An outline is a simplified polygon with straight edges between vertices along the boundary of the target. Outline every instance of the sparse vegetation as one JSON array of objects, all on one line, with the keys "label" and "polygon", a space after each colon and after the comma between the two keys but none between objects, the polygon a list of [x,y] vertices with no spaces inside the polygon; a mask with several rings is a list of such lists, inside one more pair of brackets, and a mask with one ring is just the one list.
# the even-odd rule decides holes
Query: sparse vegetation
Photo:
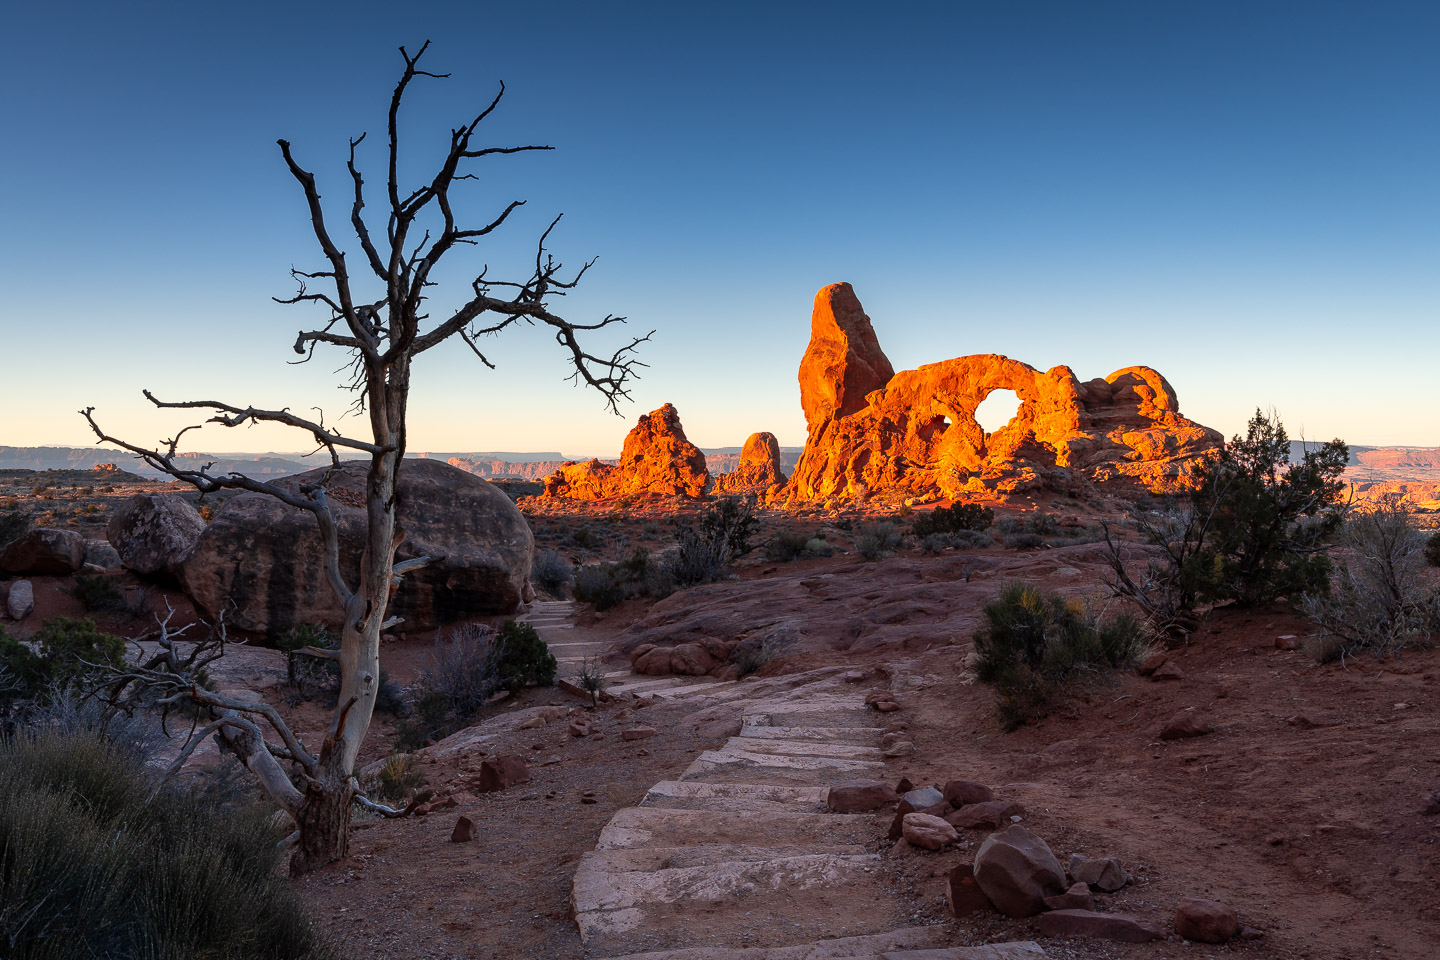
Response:
[{"label": "sparse vegetation", "polygon": [[532,582],[553,597],[561,598],[565,596],[566,588],[575,578],[574,568],[566,558],[555,549],[537,549],[532,561],[531,574]]},{"label": "sparse vegetation", "polygon": [[0,548],[21,537],[29,530],[31,523],[29,515],[23,511],[15,509],[0,512]]},{"label": "sparse vegetation", "polygon": [[686,527],[680,529],[677,536],[679,550],[669,566],[676,585],[685,586],[715,581],[725,576],[731,561],[750,551],[752,534],[758,522],[754,509],[754,499],[747,497],[719,499],[703,511],[698,528]]},{"label": "sparse vegetation", "polygon": [[12,960],[69,960],[80,957],[221,958],[232,960],[327,957],[332,955],[312,928],[293,889],[278,871],[280,835],[262,806],[227,808],[205,793],[172,784],[158,785],[152,772],[124,749],[88,734],[49,730],[0,738],[0,945]]},{"label": "sparse vegetation", "polygon": [[429,704],[431,710],[437,705],[433,698],[438,696],[442,709],[464,720],[473,717],[500,688],[498,646],[494,644],[491,629],[483,624],[467,624],[451,629],[443,641],[437,642],[417,681],[422,693],[418,706],[424,709],[427,694],[433,697]]},{"label": "sparse vegetation", "polygon": [[793,649],[796,643],[794,635],[782,628],[747,638],[737,645],[731,657],[731,661],[742,677],[756,673],[772,661]]},{"label": "sparse vegetation", "polygon": [[496,674],[500,686],[514,693],[528,685],[549,686],[554,684],[557,671],[557,661],[536,629],[529,624],[507,619],[502,625],[494,642],[497,649]]},{"label": "sparse vegetation", "polygon": [[1066,597],[1042,591],[1030,584],[1016,583],[1006,586],[997,598],[984,606],[985,623],[975,638],[977,678],[994,689],[1001,722],[1008,731],[1043,717],[1067,697],[1073,685],[1135,663],[1148,645],[1145,631],[1139,619],[1125,612],[1106,617],[1083,598]]},{"label": "sparse vegetation", "polygon": [[592,706],[598,706],[599,697],[608,684],[603,664],[598,659],[590,658],[585,658],[582,662],[576,678],[578,685],[591,696]]},{"label": "sparse vegetation", "polygon": [[994,512],[991,508],[969,503],[956,503],[948,507],[938,507],[929,512],[918,515],[913,522],[912,531],[915,536],[922,539],[935,534],[950,534],[962,531],[984,531],[994,523]]},{"label": "sparse vegetation", "polygon": [[377,792],[380,797],[392,803],[405,803],[426,785],[427,779],[423,770],[405,753],[389,756],[382,765],[377,776]]},{"label": "sparse vegetation", "polygon": [[874,523],[862,525],[857,532],[856,547],[861,556],[868,560],[876,560],[893,555],[900,545],[902,539],[899,527],[891,521],[879,521]]},{"label": "sparse vegetation", "polygon": [[1428,565],[1432,567],[1440,567],[1440,531],[1434,531],[1426,538],[1424,550],[1424,557]]},{"label": "sparse vegetation", "polygon": [[113,610],[123,608],[125,604],[125,597],[109,577],[83,573],[76,574],[74,587],[67,592],[78,601],[87,612]]}]

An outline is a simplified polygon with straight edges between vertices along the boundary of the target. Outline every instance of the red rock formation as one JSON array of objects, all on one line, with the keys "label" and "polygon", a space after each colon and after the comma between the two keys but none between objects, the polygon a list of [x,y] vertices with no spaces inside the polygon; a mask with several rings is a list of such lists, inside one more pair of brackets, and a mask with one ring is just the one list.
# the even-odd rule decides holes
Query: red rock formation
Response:
[{"label": "red rock formation", "polygon": [[625,439],[620,460],[614,465],[597,460],[567,464],[546,479],[542,498],[593,501],[645,494],[671,496],[699,497],[704,494],[709,478],[704,454],[687,440],[676,409],[669,403],[642,417]]},{"label": "red rock formation", "polygon": [[744,444],[736,469],[732,472],[720,475],[717,479],[714,492],[718,495],[753,494],[762,495],[786,482],[781,463],[781,456],[778,441],[772,433],[760,432],[750,436]]},{"label": "red rock formation", "polygon": [[[1180,416],[1174,391],[1159,373],[1147,367],[1128,367],[1103,378],[1081,383],[1067,366],[1044,371],[1000,355],[966,356],[893,374],[869,322],[847,283],[824,288],[816,298],[811,341],[798,375],[808,428],[807,448],[780,499],[790,502],[882,498],[926,500],[1005,494],[1041,486],[1071,488],[1089,481],[1124,479],[1150,487],[1173,486],[1189,475],[1198,459],[1223,441],[1218,433]],[[973,416],[980,403],[996,389],[1012,389],[1022,402],[1013,420],[988,434]]]}]

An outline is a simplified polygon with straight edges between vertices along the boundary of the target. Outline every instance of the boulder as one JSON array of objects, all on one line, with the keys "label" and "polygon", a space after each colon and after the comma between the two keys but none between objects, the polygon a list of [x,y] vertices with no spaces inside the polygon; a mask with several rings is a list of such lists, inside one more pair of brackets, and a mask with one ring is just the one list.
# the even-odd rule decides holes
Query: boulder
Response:
[{"label": "boulder", "polygon": [[958,832],[942,818],[924,813],[915,812],[904,815],[902,830],[903,839],[914,846],[930,850],[939,850],[958,840]]},{"label": "boulder", "polygon": [[1122,914],[1109,914],[1077,909],[1064,909],[1044,913],[1039,919],[1039,929],[1042,934],[1049,937],[1102,939],[1126,943],[1142,943],[1164,938],[1165,934],[1160,928],[1142,919]]},{"label": "boulder", "polygon": [[189,553],[206,529],[205,520],[189,502],[176,494],[136,494],[120,506],[107,525],[106,536],[126,567],[141,575],[178,574],[182,559]]},{"label": "boulder", "polygon": [[477,839],[477,830],[475,822],[468,817],[460,816],[457,820],[450,839],[453,843],[470,842]]},{"label": "boulder", "polygon": [[1203,736],[1213,732],[1213,727],[1206,716],[1191,707],[1174,714],[1164,726],[1159,735],[1161,740],[1187,739]]},{"label": "boulder", "polygon": [[763,494],[784,484],[787,480],[782,468],[781,454],[778,441],[773,434],[766,432],[752,434],[743,445],[736,470],[717,476],[714,491],[715,495]]},{"label": "boulder", "polygon": [[998,800],[968,804],[946,815],[945,819],[954,826],[966,829],[996,829],[1010,824],[1012,816],[1025,816],[1025,810],[1020,804],[1009,801]]},{"label": "boulder", "polygon": [[92,566],[104,570],[114,569],[122,566],[122,559],[116,549],[106,540],[85,540],[84,564],[88,567]]},{"label": "boulder", "polygon": [[[474,617],[514,612],[526,595],[534,540],[524,517],[499,487],[436,460],[407,458],[399,473],[397,520],[406,537],[396,551],[396,562],[429,555],[431,564],[404,575],[389,601],[388,614],[404,618],[408,630],[423,630]],[[212,617],[225,608],[230,626],[257,633],[278,634],[300,623],[336,623],[344,616],[324,573],[323,549],[314,516],[264,494],[241,494],[222,506],[180,566],[181,584],[205,616]],[[352,582],[356,579],[365,536],[365,462],[347,462],[332,475],[328,495],[340,535],[342,575]],[[271,481],[292,492],[321,479],[324,470]]]},{"label": "boulder", "polygon": [[[810,343],[798,369],[802,402],[807,424],[807,444],[781,498],[790,505],[834,501],[959,499],[1010,494],[1041,487],[1069,489],[1081,484],[1116,482],[1135,490],[1186,487],[1203,459],[1224,441],[1220,433],[1180,416],[1175,390],[1155,369],[1136,366],[1082,383],[1065,365],[1042,371],[1009,357],[988,354],[959,357],[896,373],[881,350],[872,325],[848,283],[824,287],[816,296]],[[975,410],[995,390],[1013,390],[1022,402],[1013,420],[989,433],[975,419]]]},{"label": "boulder", "polygon": [[1103,858],[1091,859],[1078,854],[1072,854],[1069,863],[1069,872],[1072,880],[1085,883],[1090,887],[1107,893],[1117,891],[1129,882],[1129,878],[1117,858]]},{"label": "boulder", "polygon": [[1025,918],[1041,913],[1045,908],[1044,898],[1061,893],[1066,887],[1064,871],[1045,841],[1019,825],[1012,825],[986,838],[975,856],[974,871],[976,881],[989,899],[1001,913],[1013,918]]},{"label": "boulder", "polygon": [[482,792],[495,792],[531,780],[528,768],[522,757],[511,755],[503,755],[482,761],[479,777],[478,789]]},{"label": "boulder", "polygon": [[1216,944],[1225,942],[1240,934],[1241,926],[1235,911],[1227,905],[1212,900],[1186,897],[1180,901],[1175,914],[1175,929],[1178,934],[1188,940],[1205,943]]},{"label": "boulder", "polygon": [[899,797],[891,786],[883,782],[871,780],[854,780],[836,783],[828,791],[826,801],[829,811],[837,813],[856,813],[873,811],[896,803]]},{"label": "boulder", "polygon": [[559,500],[604,501],[639,495],[698,498],[704,494],[710,480],[704,454],[687,439],[675,407],[668,403],[641,418],[625,439],[619,461],[613,464],[597,460],[581,463],[568,463],[544,480],[543,499]]},{"label": "boulder", "polygon": [[946,783],[943,789],[943,797],[950,801],[952,805],[958,808],[968,804],[981,803],[993,800],[993,792],[990,787],[977,782],[966,780],[951,780]]},{"label": "boulder", "polygon": [[34,528],[10,543],[0,552],[0,572],[30,576],[65,576],[79,571],[84,563],[85,541],[79,534],[72,531],[49,528]]},{"label": "boulder", "polygon": [[993,906],[979,886],[974,876],[973,865],[969,863],[961,863],[947,874],[946,887],[946,896],[951,915],[957,918],[962,918],[978,912],[993,910]]},{"label": "boulder", "polygon": [[34,609],[34,595],[32,582],[26,580],[18,580],[11,583],[6,600],[6,609],[11,618],[18,621],[24,619]]}]

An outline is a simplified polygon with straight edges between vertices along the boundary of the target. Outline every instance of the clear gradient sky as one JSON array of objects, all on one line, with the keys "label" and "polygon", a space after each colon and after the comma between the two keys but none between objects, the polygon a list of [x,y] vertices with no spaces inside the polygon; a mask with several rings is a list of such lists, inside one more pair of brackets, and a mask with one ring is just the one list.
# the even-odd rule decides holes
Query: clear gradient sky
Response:
[{"label": "clear gradient sky", "polygon": [[[817,288],[842,279],[854,284],[897,370],[970,353],[1003,353],[1042,368],[1067,362],[1083,380],[1142,362],[1164,372],[1189,416],[1233,434],[1257,405],[1277,408],[1293,434],[1371,444],[1440,444],[1440,381],[1434,375],[1440,300],[1440,6],[1432,2],[749,3],[252,3],[9,3],[0,18],[7,41],[0,80],[0,445],[88,444],[78,408],[94,404],[107,428],[148,442],[170,434],[178,420],[150,411],[139,392],[341,412],[333,355],[306,367],[287,366],[295,331],[318,317],[268,300],[291,292],[288,267],[319,264],[301,198],[274,145],[284,136],[333,202],[344,203],[346,137],[368,130],[377,148],[402,45],[434,40],[426,62],[454,79],[417,85],[404,125],[416,175],[503,79],[510,91],[482,140],[553,143],[556,152],[493,159],[463,193],[477,221],[516,197],[530,202],[489,245],[448,259],[521,267],[545,221],[564,211],[552,247],[568,263],[599,255],[582,291],[560,303],[575,320],[616,312],[656,335],[624,419],[606,413],[598,396],[564,384],[564,356],[543,330],[516,331],[490,344],[491,373],[457,343],[420,358],[411,412],[411,450],[545,450],[613,456],[635,416],[671,401],[698,445],[735,445],[758,429],[796,446],[805,438],[795,376]],[[301,437],[208,427],[192,450],[301,450]],[[461,302],[468,279],[456,268],[436,292],[435,310]],[[380,181],[379,150],[361,157]]]}]

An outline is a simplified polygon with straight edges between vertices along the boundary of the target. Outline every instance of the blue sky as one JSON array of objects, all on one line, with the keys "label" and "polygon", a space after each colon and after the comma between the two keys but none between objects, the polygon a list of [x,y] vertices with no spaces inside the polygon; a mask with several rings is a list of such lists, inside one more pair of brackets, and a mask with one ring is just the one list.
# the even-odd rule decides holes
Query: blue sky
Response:
[{"label": "blue sky", "polygon": [[[805,436],[795,377],[816,288],[843,279],[855,285],[897,370],[970,353],[1003,353],[1042,368],[1066,362],[1083,380],[1141,362],[1164,372],[1189,416],[1233,434],[1256,406],[1276,407],[1294,434],[1356,442],[1440,445],[1440,383],[1432,374],[1440,292],[1440,12],[1435,3],[1211,2],[784,4],[255,3],[9,4],[0,106],[0,444],[88,443],[78,408],[94,404],[108,428],[146,441],[168,436],[181,421],[147,409],[140,388],[166,396],[342,411],[333,357],[287,367],[295,331],[317,316],[267,299],[291,292],[287,269],[319,264],[300,196],[273,143],[285,136],[331,200],[343,203],[345,138],[368,130],[377,147],[402,45],[434,40],[426,63],[454,77],[415,87],[404,123],[413,178],[427,171],[453,125],[477,110],[503,79],[509,91],[483,140],[552,143],[557,151],[488,160],[463,200],[476,221],[518,197],[530,202],[488,246],[452,255],[434,309],[461,302],[472,266],[520,270],[545,222],[565,212],[551,246],[569,264],[600,257],[582,289],[559,304],[576,320],[616,312],[655,337],[624,419],[605,413],[598,396],[564,384],[564,356],[542,330],[517,331],[489,344],[493,373],[457,345],[420,358],[411,410],[412,450],[561,450],[568,454],[614,454],[635,416],[672,401],[697,444],[733,446],[758,429],[799,445]],[[210,428],[192,446],[204,450],[295,450],[304,445],[280,432]],[[379,151],[361,155],[379,184]]]}]

